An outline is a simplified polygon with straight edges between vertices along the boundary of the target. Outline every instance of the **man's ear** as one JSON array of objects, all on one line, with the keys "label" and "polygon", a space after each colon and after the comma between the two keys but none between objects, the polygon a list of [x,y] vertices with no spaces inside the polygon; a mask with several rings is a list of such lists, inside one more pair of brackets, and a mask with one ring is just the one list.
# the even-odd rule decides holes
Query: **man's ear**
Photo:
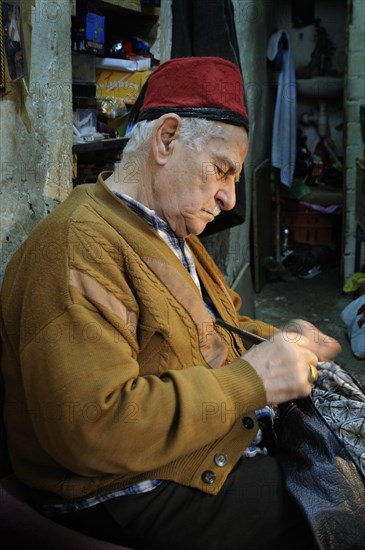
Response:
[{"label": "man's ear", "polygon": [[159,118],[154,128],[152,136],[152,148],[154,157],[157,163],[161,165],[165,164],[171,152],[174,140],[178,137],[178,132],[181,122],[181,118],[174,113],[168,113]]}]

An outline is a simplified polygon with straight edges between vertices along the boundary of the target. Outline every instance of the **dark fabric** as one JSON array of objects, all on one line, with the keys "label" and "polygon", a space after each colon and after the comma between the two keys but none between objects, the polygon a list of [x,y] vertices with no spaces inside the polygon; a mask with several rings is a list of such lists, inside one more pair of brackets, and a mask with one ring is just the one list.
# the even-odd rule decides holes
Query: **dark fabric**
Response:
[{"label": "dark fabric", "polygon": [[247,549],[264,550],[275,547],[284,550],[316,550],[316,546],[304,520],[299,511],[284,491],[278,464],[274,457],[269,456],[241,460],[232,472],[220,493],[214,496],[170,482],[165,482],[155,490],[145,494],[119,497],[84,511],[59,517],[57,521],[75,529],[79,529],[118,544],[124,544],[138,550],[239,550]]},{"label": "dark fabric", "polygon": [[[188,56],[218,56],[235,63],[242,74],[232,0],[172,0],[173,27],[171,56],[172,58]],[[231,211],[224,211],[206,226],[202,236],[207,236],[243,223],[246,215],[246,197],[244,171],[242,171],[241,177],[236,189],[236,205]]]},{"label": "dark fabric", "polygon": [[232,61],[241,70],[233,7],[231,0],[173,0],[172,6],[173,22],[172,48],[171,53],[172,58],[188,56],[217,56]]},{"label": "dark fabric", "polygon": [[[12,472],[12,469],[8,452],[7,436],[5,428],[3,412],[4,402],[4,385],[3,376],[0,364],[0,477],[4,477]],[[1,351],[2,347],[1,340],[0,341],[0,362],[2,353]]]},{"label": "dark fabric", "polygon": [[27,496],[27,488],[12,474],[0,480],[0,544],[1,550],[12,550],[16,549],[29,550],[130,550],[126,547],[113,545],[102,540],[89,537],[83,534],[66,528],[44,517],[29,504]]},{"label": "dark fabric", "polygon": [[319,547],[323,550],[363,550],[365,546],[365,480],[348,453],[343,443],[336,437],[314,405],[310,397],[291,403],[286,403],[279,406],[279,418],[276,425],[278,444],[277,454],[287,490],[302,509],[313,527]]}]

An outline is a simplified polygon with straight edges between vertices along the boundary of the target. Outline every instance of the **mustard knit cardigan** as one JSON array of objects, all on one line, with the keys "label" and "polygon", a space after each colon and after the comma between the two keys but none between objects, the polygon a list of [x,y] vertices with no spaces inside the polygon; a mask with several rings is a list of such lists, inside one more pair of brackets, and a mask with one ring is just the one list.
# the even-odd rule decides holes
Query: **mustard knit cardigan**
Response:
[{"label": "mustard knit cardigan", "polygon": [[[39,224],[9,262],[3,284],[1,298],[1,336],[3,345],[2,368],[5,381],[5,418],[12,464],[16,474],[44,502],[63,502],[112,491],[148,479],[171,480],[213,494],[217,493],[244,450],[256,434],[257,424],[253,411],[267,404],[263,384],[253,368],[241,356],[245,350],[239,338],[216,325],[208,313],[197,288],[187,271],[159,235],[117,198],[105,185],[101,174],[97,183],[78,186],[62,204]],[[188,237],[188,243],[194,254],[198,275],[223,320],[267,336],[273,327],[237,315],[239,297],[228,289],[219,270],[196,237]],[[228,459],[224,465],[214,458],[223,453]]]}]

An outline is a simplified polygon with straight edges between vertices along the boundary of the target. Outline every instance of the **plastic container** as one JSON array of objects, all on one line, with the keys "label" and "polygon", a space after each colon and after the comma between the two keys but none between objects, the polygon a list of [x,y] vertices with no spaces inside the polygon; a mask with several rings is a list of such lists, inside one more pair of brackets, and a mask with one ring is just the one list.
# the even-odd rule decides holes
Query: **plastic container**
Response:
[{"label": "plastic container", "polygon": [[74,98],[73,105],[73,122],[82,137],[83,136],[88,135],[96,133],[97,125],[97,102],[96,98],[80,97]]}]

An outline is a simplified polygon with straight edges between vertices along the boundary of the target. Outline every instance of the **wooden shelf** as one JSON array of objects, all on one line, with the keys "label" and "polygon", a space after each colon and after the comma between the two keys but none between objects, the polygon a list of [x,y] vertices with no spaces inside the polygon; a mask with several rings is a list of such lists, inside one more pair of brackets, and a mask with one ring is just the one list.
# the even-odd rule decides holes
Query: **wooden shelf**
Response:
[{"label": "wooden shelf", "polygon": [[96,151],[103,151],[122,150],[125,146],[129,138],[123,137],[119,137],[121,138],[106,139],[98,141],[87,142],[83,143],[78,143],[74,144],[72,148],[72,152],[79,155],[79,154],[88,153]]},{"label": "wooden shelf", "polygon": [[301,200],[305,202],[311,203],[323,206],[338,205],[342,205],[344,201],[343,200],[343,193],[341,189],[336,188],[332,188],[328,186],[310,186],[311,192],[309,195],[304,196]]},{"label": "wooden shelf", "polygon": [[94,0],[95,5],[96,5],[101,9],[105,9],[116,8],[119,10],[125,10],[126,12],[143,15],[156,17],[160,17],[160,8],[152,6],[147,6],[141,5],[139,0]]}]

